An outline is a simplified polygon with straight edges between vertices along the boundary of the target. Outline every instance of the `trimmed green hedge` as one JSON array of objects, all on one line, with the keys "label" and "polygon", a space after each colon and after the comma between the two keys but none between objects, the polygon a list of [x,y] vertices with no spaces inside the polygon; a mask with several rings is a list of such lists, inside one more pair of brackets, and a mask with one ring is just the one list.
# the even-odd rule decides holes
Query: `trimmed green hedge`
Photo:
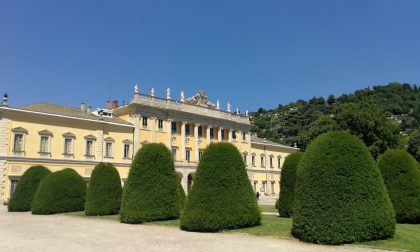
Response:
[{"label": "trimmed green hedge", "polygon": [[69,212],[79,211],[83,211],[86,192],[86,184],[84,180],[77,172],[70,168],[66,168],[66,169],[52,173],[42,180],[35,194],[31,209],[33,214],[49,214]]},{"label": "trimmed green hedge", "polygon": [[296,175],[298,165],[300,161],[303,156],[303,152],[294,152],[286,157],[281,172],[280,187],[280,194],[279,198],[276,203],[276,207],[281,217],[291,217],[293,213],[294,197],[294,191]]},{"label": "trimmed green hedge", "polygon": [[118,213],[121,205],[122,189],[120,176],[117,169],[113,165],[109,163],[99,163],[93,170],[87,191],[85,205],[85,214],[90,216],[101,215],[110,215]]},{"label": "trimmed green hedge", "polygon": [[13,212],[22,212],[31,210],[32,201],[39,185],[42,180],[52,172],[43,166],[33,166],[26,170],[21,178],[8,204],[8,211]]},{"label": "trimmed green hedge", "polygon": [[124,187],[120,214],[121,222],[134,224],[153,221],[179,218],[180,212],[180,200],[179,191],[177,188],[178,181],[175,171],[173,158],[169,150],[164,144],[145,144],[136,154],[131,167],[127,181]]},{"label": "trimmed green hedge", "polygon": [[190,231],[211,232],[215,232],[221,230],[252,226],[260,224],[260,213],[252,187],[249,181],[241,155],[236,147],[231,144],[225,143],[212,143],[205,150],[199,163],[194,179],[194,183],[188,195],[184,211],[181,217],[181,229]]},{"label": "trimmed green hedge", "polygon": [[295,237],[307,242],[326,244],[339,244],[391,238],[394,234],[395,228],[395,214],[382,177],[369,151],[360,139],[345,132],[330,132],[320,136],[311,143],[301,160],[298,167],[295,189],[295,201],[293,215],[293,223],[292,232]]},{"label": "trimmed green hedge", "polygon": [[178,182],[177,186],[177,190],[179,195],[180,205],[180,210],[183,210],[185,205],[186,199],[186,195],[184,190],[181,184],[181,183]]},{"label": "trimmed green hedge", "polygon": [[408,152],[401,150],[389,150],[380,157],[378,164],[387,187],[396,213],[396,220],[400,223],[420,223],[420,172],[419,165],[415,159]]}]

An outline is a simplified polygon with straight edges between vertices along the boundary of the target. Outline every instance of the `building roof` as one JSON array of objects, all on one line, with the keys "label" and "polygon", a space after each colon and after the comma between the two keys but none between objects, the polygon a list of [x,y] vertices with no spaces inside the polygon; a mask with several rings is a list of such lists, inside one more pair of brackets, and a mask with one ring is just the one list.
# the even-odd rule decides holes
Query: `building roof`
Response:
[{"label": "building roof", "polygon": [[280,144],[273,141],[267,140],[264,139],[259,137],[254,134],[252,134],[251,137],[251,142],[257,144],[259,144],[264,145],[262,144],[277,146],[277,147],[288,148],[298,150],[298,148],[296,148],[289,146]]},{"label": "building roof", "polygon": [[63,105],[54,104],[46,102],[38,102],[40,103],[35,103],[27,105],[21,106],[16,107],[16,109],[42,113],[55,115],[71,117],[90,120],[101,121],[112,123],[125,125],[132,126],[131,123],[117,117],[100,117],[83,111],[79,108]]}]

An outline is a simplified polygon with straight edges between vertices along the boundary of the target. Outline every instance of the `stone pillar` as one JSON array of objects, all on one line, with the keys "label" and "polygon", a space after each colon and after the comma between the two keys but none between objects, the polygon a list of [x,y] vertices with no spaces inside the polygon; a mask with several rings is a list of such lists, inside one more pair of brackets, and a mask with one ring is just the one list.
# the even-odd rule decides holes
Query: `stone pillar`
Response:
[{"label": "stone pillar", "polygon": [[194,146],[194,150],[195,160],[198,164],[199,160],[198,145],[198,137],[199,139],[198,132],[198,127],[201,125],[196,123],[195,122],[194,131],[194,139],[195,137]]},{"label": "stone pillar", "polygon": [[152,138],[152,143],[156,143],[156,119],[158,118],[154,117],[150,117],[151,122]]},{"label": "stone pillar", "polygon": [[212,127],[211,125],[207,125],[206,132],[206,143],[208,146],[211,142],[210,134],[210,130]]},{"label": "stone pillar", "polygon": [[218,141],[221,142],[222,142],[222,132],[223,128],[221,127],[219,127],[218,130]]},{"label": "stone pillar", "polygon": [[232,141],[232,134],[233,130],[231,129],[229,129],[229,133],[228,138],[229,143],[233,142]]},{"label": "stone pillar", "polygon": [[182,160],[183,163],[185,160],[185,125],[188,123],[184,121],[182,121],[181,128],[181,139],[180,148]]},{"label": "stone pillar", "polygon": [[95,155],[95,160],[97,160],[101,162],[103,161],[104,153],[104,133],[103,129],[99,129],[96,134],[97,136],[96,144],[95,149],[96,154]]},{"label": "stone pillar", "polygon": [[[4,116],[5,115],[0,113],[0,156],[6,157],[8,156],[9,144],[9,138],[10,126],[10,119],[9,119]],[[0,204],[4,204],[2,203],[7,200],[7,196],[3,194],[5,193],[6,172],[6,165],[7,161],[5,157],[3,160],[0,160]]]},{"label": "stone pillar", "polygon": [[170,150],[171,150],[172,144],[172,125],[173,119],[168,119],[167,122],[168,120],[167,135],[167,145]]},{"label": "stone pillar", "polygon": [[133,150],[134,156],[140,148],[140,131],[141,123],[140,121],[141,117],[138,113],[137,115],[133,115],[133,123],[135,127],[134,131],[133,142]]},{"label": "stone pillar", "polygon": [[245,140],[247,144],[248,150],[248,156],[249,154],[248,163],[248,167],[252,167],[252,158],[251,153],[252,155],[251,141],[251,137],[250,133],[246,133],[246,140]]}]

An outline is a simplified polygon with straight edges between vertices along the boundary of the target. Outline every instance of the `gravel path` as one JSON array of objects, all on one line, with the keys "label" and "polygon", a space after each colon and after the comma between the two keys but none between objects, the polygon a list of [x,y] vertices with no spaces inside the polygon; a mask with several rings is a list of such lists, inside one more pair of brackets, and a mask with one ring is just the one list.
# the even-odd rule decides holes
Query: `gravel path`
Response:
[{"label": "gravel path", "polygon": [[6,207],[0,206],[0,251],[4,252],[13,251],[73,251],[160,251],[198,251],[202,252],[211,251],[262,251],[266,252],[277,251],[380,251],[352,246],[323,246],[304,243],[290,240],[238,234],[216,233],[202,233],[184,232],[176,228],[156,226],[130,225],[107,220],[98,220],[61,215],[39,216],[28,213],[8,213]]}]

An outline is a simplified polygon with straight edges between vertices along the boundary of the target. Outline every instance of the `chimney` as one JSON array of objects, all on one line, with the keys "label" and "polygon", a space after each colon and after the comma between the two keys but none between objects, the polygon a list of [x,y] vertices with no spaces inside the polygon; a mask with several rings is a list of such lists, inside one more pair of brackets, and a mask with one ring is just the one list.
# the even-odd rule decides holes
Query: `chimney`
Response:
[{"label": "chimney", "polygon": [[108,100],[107,99],[106,108],[107,110],[111,110],[112,108],[112,102]]},{"label": "chimney", "polygon": [[81,103],[80,106],[81,111],[86,112],[86,104],[85,103]]},{"label": "chimney", "polygon": [[86,109],[86,112],[89,114],[93,113],[92,112],[92,106],[88,105]]},{"label": "chimney", "polygon": [[114,100],[112,103],[112,109],[117,109],[119,107],[118,100]]}]

